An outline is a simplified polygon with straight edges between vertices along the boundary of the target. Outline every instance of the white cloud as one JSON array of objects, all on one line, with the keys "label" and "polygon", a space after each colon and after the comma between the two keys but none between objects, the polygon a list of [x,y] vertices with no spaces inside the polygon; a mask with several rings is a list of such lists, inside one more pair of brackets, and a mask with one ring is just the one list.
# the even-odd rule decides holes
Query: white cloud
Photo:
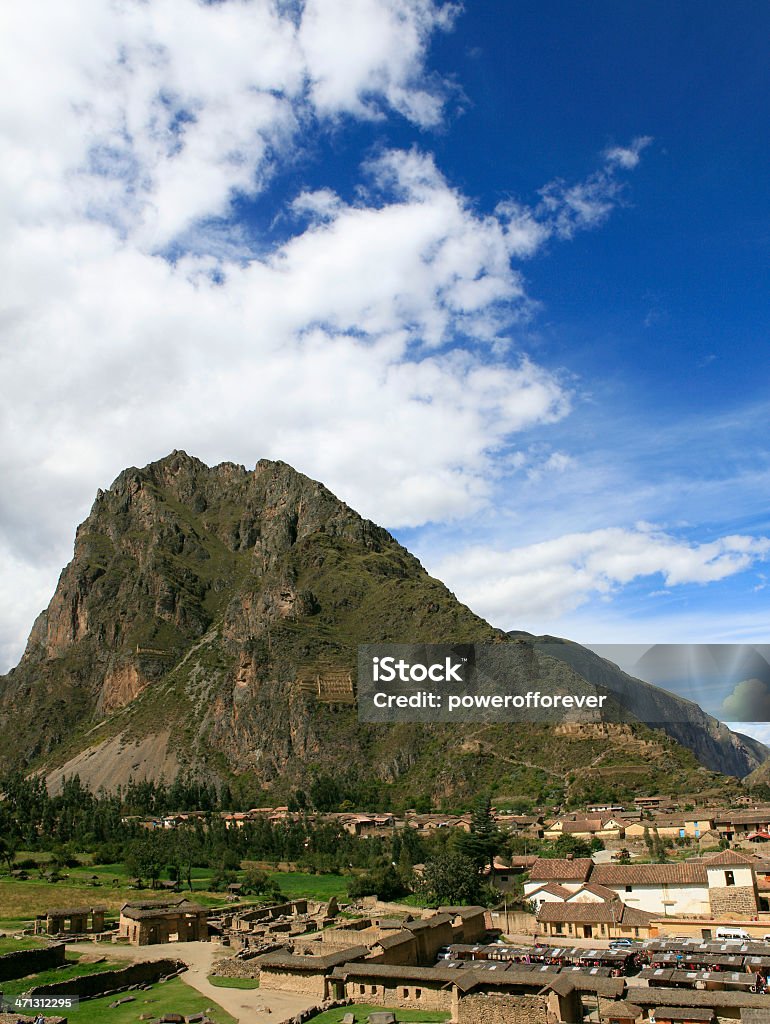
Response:
[{"label": "white cloud", "polygon": [[382,101],[424,128],[438,123],[442,113],[442,90],[425,86],[423,63],[428,42],[436,29],[449,29],[460,5],[436,3],[432,0],[307,0],[299,32],[299,39],[310,79],[310,92],[314,105],[320,113],[334,116],[343,113],[372,118],[382,117]]},{"label": "white cloud", "polygon": [[652,141],[648,136],[635,138],[629,147],[615,147],[604,152],[604,165],[583,181],[571,185],[557,179],[541,189],[541,201],[538,213],[540,221],[548,224],[550,232],[561,238],[572,238],[576,231],[594,228],[602,224],[621,198],[623,187],[616,175],[617,170],[631,170],[639,163],[641,151]]},{"label": "white cloud", "polygon": [[770,539],[735,535],[704,544],[692,544],[640,523],[635,529],[611,528],[569,535],[505,551],[484,546],[470,546],[429,566],[464,601],[494,623],[506,628],[533,628],[542,632],[544,622],[550,624],[597,596],[606,596],[640,578],[661,576],[667,588],[690,584],[707,584],[744,571],[770,555]]},{"label": "white cloud", "polygon": [[634,169],[639,163],[642,151],[652,143],[653,139],[649,136],[638,136],[627,146],[614,146],[605,150],[605,158],[609,164],[614,164],[626,170]]},{"label": "white cloud", "polygon": [[[361,171],[366,187],[347,203],[329,186],[300,191],[277,211],[296,232],[273,249],[229,218],[234,198],[263,195],[275,168],[292,161],[329,119],[378,117],[395,110],[421,128],[437,123],[447,90],[424,70],[430,34],[449,27],[458,8],[425,0],[319,0],[277,5],[267,0],[78,0],[70,5],[40,0],[34,21],[17,4],[2,7],[0,222],[3,376],[5,400],[0,411],[0,615],[0,646],[15,651],[48,585],[68,556],[75,523],[85,515],[97,486],[107,486],[119,471],[183,447],[209,462],[280,457],[324,481],[364,513],[393,526],[466,516],[489,501],[499,451],[514,466],[517,434],[566,416],[571,396],[559,376],[510,351],[504,332],[531,308],[521,276],[510,261],[534,254],[549,238],[598,223],[600,215],[576,212],[581,187],[607,212],[613,201],[611,171],[603,167],[601,179],[563,189],[533,211],[512,201],[485,215],[444,178],[430,155],[417,149],[383,152]],[[559,471],[567,455],[554,455],[542,470]]]}]

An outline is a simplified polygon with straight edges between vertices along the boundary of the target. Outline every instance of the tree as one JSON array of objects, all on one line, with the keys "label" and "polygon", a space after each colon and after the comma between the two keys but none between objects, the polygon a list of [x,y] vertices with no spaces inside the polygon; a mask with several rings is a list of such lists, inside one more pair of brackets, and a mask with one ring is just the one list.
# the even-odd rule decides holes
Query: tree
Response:
[{"label": "tree", "polygon": [[592,852],[590,845],[584,840],[569,834],[562,834],[553,845],[554,856],[558,858],[566,858],[570,856],[574,858],[581,858],[590,857]]},{"label": "tree", "polygon": [[369,895],[376,895],[380,900],[387,901],[401,897],[407,894],[409,890],[391,863],[385,866],[373,870],[352,880],[348,886],[348,895],[354,899]]},{"label": "tree", "polygon": [[309,795],[313,805],[318,811],[332,811],[338,807],[341,797],[339,786],[334,778],[328,775],[319,775],[314,778],[310,786]]},{"label": "tree", "polygon": [[487,900],[488,896],[477,864],[461,852],[448,852],[438,853],[431,859],[427,861],[418,886],[421,892],[429,902],[435,906],[444,905],[475,905]]},{"label": "tree", "polygon": [[460,852],[480,868],[488,864],[492,868],[495,854],[500,851],[503,841],[503,835],[496,823],[492,814],[490,797],[486,795],[481,797],[472,811],[470,832],[460,838],[458,845]]},{"label": "tree", "polygon": [[246,862],[243,880],[243,887],[245,891],[253,895],[259,895],[267,890],[269,882],[268,875],[255,864],[251,862]]}]

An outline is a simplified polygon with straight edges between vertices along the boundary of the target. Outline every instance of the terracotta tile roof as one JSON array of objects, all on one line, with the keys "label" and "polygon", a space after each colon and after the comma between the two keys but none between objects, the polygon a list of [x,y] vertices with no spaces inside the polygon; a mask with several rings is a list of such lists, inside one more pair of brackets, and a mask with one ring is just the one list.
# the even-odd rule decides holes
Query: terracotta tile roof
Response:
[{"label": "terracotta tile roof", "polygon": [[717,865],[744,864],[751,864],[756,866],[757,862],[756,858],[736,850],[724,850],[717,854],[705,856],[703,859],[708,866]]},{"label": "terracotta tile roof", "polygon": [[615,923],[630,926],[644,926],[657,915],[629,907],[617,900],[604,903],[588,902],[557,903],[553,902],[542,904],[537,916],[539,922],[575,922],[585,924]]},{"label": "terracotta tile roof", "polygon": [[676,863],[615,865],[611,864],[596,865],[591,881],[607,886],[618,885],[648,885],[675,884],[688,885],[707,884],[706,866],[702,860]]},{"label": "terracotta tile roof", "polygon": [[530,894],[530,898],[543,893],[547,893],[556,896],[561,899],[565,900],[572,895],[572,891],[555,882],[551,882],[542,886]]},{"label": "terracotta tile roof", "polygon": [[538,858],[530,872],[530,881],[574,881],[585,882],[591,873],[594,864],[590,858],[558,859]]},{"label": "terracotta tile roof", "polygon": [[567,894],[572,898],[579,897],[580,893],[588,892],[604,900],[618,899],[618,894],[613,890],[601,884],[594,881],[590,881],[582,886],[577,892]]},{"label": "terracotta tile roof", "polygon": [[673,1021],[703,1021],[709,1024],[714,1020],[714,1011],[709,1008],[683,1007],[671,1007],[661,1006],[656,1008],[654,1012],[656,1017],[663,1019],[667,1018]]}]

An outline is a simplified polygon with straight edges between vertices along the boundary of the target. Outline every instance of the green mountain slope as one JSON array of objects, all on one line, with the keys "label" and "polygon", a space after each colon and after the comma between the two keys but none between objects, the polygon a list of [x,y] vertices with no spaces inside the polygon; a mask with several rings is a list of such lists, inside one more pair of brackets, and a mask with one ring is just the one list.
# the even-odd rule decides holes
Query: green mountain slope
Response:
[{"label": "green mountain slope", "polygon": [[[514,641],[466,608],[386,531],[359,516],[322,486],[279,462],[260,461],[253,472],[229,463],[211,468],[179,451],[156,463],[123,472],[108,491],[99,493],[89,516],[77,532],[73,559],[63,572],[50,606],[36,621],[20,664],[0,681],[0,761],[48,770],[53,781],[75,771],[94,785],[112,786],[129,778],[188,770],[217,776],[254,795],[281,798],[318,771],[399,800],[464,801],[482,786],[537,800],[647,790],[730,788],[736,785],[713,770],[745,775],[763,761],[765,749],[742,744],[727,730],[704,744],[701,719],[675,740],[643,725],[547,726],[378,726],[358,724],[354,704],[316,698],[318,680],[333,690],[355,676],[356,645],[366,642]],[[567,685],[575,668],[539,653],[544,673],[558,671]]]}]

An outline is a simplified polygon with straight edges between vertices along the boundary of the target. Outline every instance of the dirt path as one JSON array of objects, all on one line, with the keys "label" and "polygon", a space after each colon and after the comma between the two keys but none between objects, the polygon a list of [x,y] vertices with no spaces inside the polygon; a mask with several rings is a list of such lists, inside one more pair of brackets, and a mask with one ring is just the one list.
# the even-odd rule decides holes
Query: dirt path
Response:
[{"label": "dirt path", "polygon": [[317,1003],[318,999],[290,993],[217,987],[208,981],[213,961],[227,955],[227,950],[211,942],[191,942],[144,946],[130,946],[80,943],[67,948],[84,955],[90,954],[129,961],[162,959],[168,957],[179,959],[187,964],[188,970],[180,976],[183,981],[230,1014],[241,1024],[276,1024]]}]

